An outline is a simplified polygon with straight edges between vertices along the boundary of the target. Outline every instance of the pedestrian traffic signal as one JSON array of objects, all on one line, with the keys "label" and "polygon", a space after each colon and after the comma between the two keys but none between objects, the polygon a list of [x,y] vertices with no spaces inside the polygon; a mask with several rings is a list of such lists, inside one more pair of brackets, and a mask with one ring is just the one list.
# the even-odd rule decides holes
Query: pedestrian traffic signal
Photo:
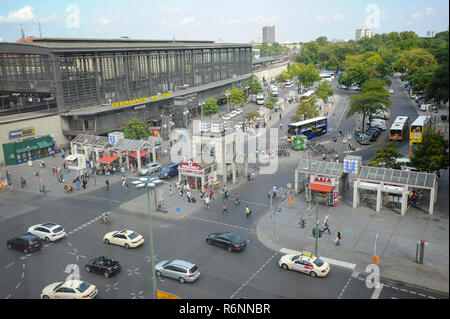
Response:
[{"label": "pedestrian traffic signal", "polygon": [[[321,238],[322,236],[323,230],[322,230],[317,227],[318,231],[318,238]],[[312,235],[315,239],[316,237],[316,227],[312,228]]]},{"label": "pedestrian traffic signal", "polygon": [[302,229],[306,227],[306,219],[302,218],[300,222],[300,225]]}]

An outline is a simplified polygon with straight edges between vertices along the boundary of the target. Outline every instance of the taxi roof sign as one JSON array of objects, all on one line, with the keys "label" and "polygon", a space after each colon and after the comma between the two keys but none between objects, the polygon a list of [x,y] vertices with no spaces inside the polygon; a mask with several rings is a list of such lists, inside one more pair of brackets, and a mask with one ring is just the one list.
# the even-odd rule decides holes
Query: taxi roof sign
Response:
[{"label": "taxi roof sign", "polygon": [[313,254],[309,252],[304,251],[300,253],[302,254],[300,255],[313,258],[315,256]]},{"label": "taxi roof sign", "polygon": [[175,295],[159,290],[156,291],[157,295],[157,298],[160,299],[180,299],[180,297],[176,295]]}]

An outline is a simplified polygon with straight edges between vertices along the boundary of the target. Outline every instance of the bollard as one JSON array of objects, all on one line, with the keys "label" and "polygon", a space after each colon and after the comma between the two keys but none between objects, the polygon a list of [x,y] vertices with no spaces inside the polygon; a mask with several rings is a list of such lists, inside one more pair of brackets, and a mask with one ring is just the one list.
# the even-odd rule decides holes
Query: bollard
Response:
[{"label": "bollard", "polygon": [[377,265],[379,264],[379,256],[375,255],[373,258],[373,263]]},{"label": "bollard", "polygon": [[423,239],[417,242],[416,255],[416,262],[420,264],[423,264],[424,256],[424,252],[425,240]]}]

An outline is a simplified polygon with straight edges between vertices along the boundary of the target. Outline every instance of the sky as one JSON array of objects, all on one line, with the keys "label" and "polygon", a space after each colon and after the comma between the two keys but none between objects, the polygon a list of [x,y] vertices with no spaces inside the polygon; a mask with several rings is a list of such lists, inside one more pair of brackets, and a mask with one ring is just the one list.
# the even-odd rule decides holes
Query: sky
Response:
[{"label": "sky", "polygon": [[351,0],[318,0],[314,1],[294,0],[275,1],[271,0],[230,0],[226,1],[202,0],[168,0],[162,1],[121,0],[61,0],[57,1],[43,0],[2,0],[0,8],[0,42],[14,42],[21,37],[20,24],[23,25],[25,36],[39,37],[39,21],[43,37],[88,38],[115,38],[126,36],[134,39],[195,40],[211,40],[220,42],[247,43],[256,38],[261,42],[262,36],[262,27],[266,25],[275,25],[275,40],[280,43],[289,42],[306,42],[325,35],[328,39],[354,39],[356,28],[367,27],[378,33],[413,31],[420,36],[425,36],[427,31],[438,32],[448,30],[449,20],[449,0],[381,0],[377,1]]}]

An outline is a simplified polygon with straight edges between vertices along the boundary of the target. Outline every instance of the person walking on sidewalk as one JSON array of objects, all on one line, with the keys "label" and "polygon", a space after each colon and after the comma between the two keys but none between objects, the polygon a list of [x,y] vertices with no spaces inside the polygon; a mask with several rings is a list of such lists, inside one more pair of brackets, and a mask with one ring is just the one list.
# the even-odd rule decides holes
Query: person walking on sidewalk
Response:
[{"label": "person walking on sidewalk", "polygon": [[329,227],[328,220],[329,222],[329,217],[330,216],[326,215],[324,221],[325,228],[323,229],[323,233],[326,229],[329,233],[330,235],[331,233]]},{"label": "person walking on sidewalk", "polygon": [[342,237],[341,233],[339,231],[337,234],[337,239],[336,237],[335,244],[338,246],[340,246],[341,241]]},{"label": "person walking on sidewalk", "polygon": [[21,189],[22,188],[26,188],[26,181],[23,177],[22,175],[20,178]]},{"label": "person walking on sidewalk", "polygon": [[223,215],[228,214],[227,206],[226,202],[224,202],[223,207]]},{"label": "person walking on sidewalk", "polygon": [[213,200],[214,199],[213,196],[214,193],[212,189],[210,189],[209,192],[209,196],[210,200]]},{"label": "person walking on sidewalk", "polygon": [[187,199],[189,204],[191,201],[191,193],[189,189],[186,194],[187,194]]},{"label": "person walking on sidewalk", "polygon": [[109,191],[110,187],[109,189],[109,180],[106,180],[105,182],[106,186],[106,190]]},{"label": "person walking on sidewalk", "polygon": [[239,194],[237,192],[235,195],[235,204],[236,206],[240,206]]},{"label": "person walking on sidewalk", "polygon": [[245,210],[246,212],[246,218],[249,218],[251,213],[251,211],[248,205],[247,205]]},{"label": "person walking on sidewalk", "polygon": [[210,198],[206,196],[205,199],[205,205],[207,209],[210,209],[210,204],[209,206],[210,200]]}]

